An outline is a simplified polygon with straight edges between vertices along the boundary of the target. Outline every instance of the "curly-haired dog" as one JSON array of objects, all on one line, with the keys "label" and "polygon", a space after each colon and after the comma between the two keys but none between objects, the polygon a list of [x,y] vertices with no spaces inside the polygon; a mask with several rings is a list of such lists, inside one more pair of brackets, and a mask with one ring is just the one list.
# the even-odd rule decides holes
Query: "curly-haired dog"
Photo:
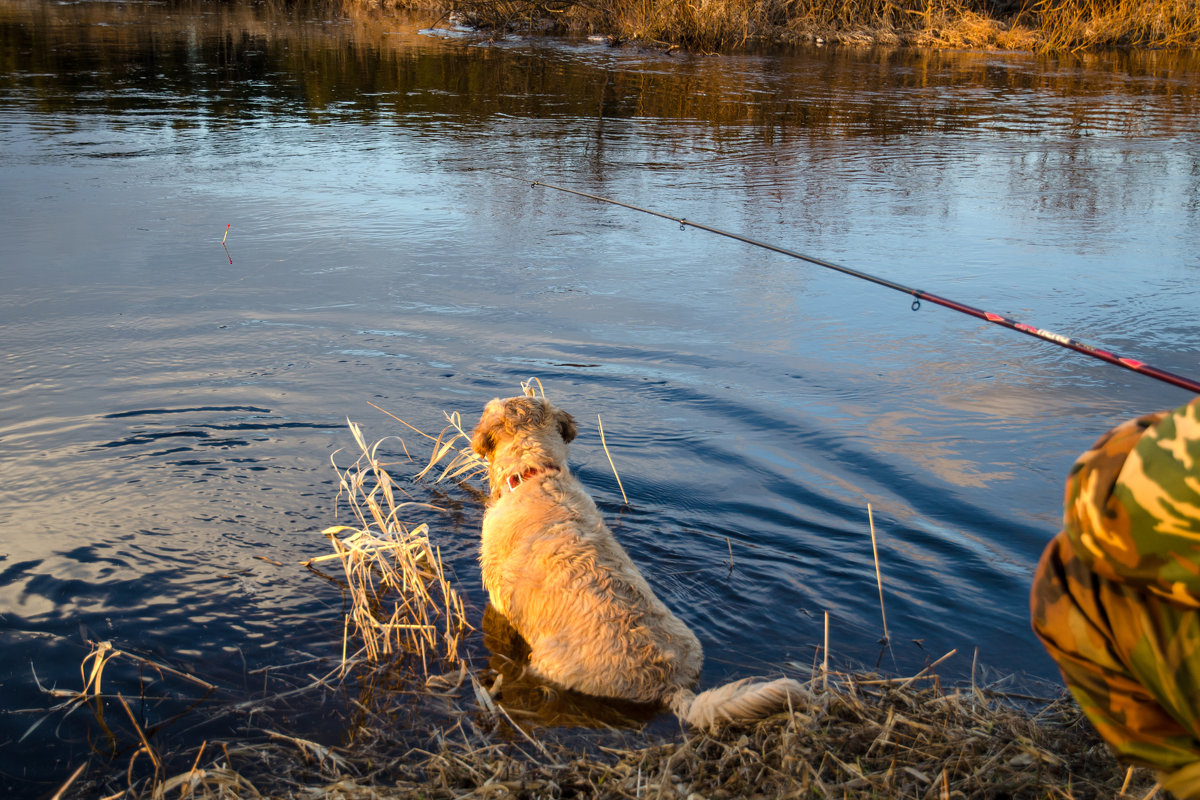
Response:
[{"label": "curly-haired dog", "polygon": [[785,678],[768,682],[737,681],[695,696],[691,690],[699,675],[704,655],[697,637],[658,598],[603,521],[594,502],[567,467],[567,446],[578,432],[573,417],[540,398],[516,397],[489,401],[473,434],[472,448],[489,463],[490,498],[483,522],[480,559],[483,581],[495,609],[502,613],[530,646],[530,666],[539,676],[569,689],[598,696],[665,705],[690,724],[709,728],[721,722],[758,719],[809,699],[799,682]]}]

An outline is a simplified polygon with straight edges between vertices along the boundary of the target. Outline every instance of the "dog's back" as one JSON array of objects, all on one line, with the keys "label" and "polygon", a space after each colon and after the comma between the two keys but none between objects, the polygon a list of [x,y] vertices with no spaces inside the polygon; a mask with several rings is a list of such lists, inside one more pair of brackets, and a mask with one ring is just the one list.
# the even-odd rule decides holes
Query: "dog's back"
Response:
[{"label": "dog's back", "polygon": [[593,502],[563,465],[559,471],[530,479],[492,504],[484,518],[481,557],[483,579],[493,604],[525,638],[530,647],[530,666],[546,679],[581,692],[642,702],[669,702],[678,689],[690,687],[698,678],[703,658],[700,643],[691,630],[660,601],[603,522]]}]

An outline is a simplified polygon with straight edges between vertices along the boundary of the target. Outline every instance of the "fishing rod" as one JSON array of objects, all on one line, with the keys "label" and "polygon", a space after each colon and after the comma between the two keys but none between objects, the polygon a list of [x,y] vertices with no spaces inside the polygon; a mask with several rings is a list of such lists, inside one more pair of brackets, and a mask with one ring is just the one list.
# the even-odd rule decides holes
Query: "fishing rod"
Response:
[{"label": "fishing rod", "polygon": [[1004,316],[983,310],[844,266],[732,232],[598,195],[540,181],[532,181],[532,188],[542,187],[575,195],[677,222],[681,228],[692,227],[722,236],[835,271],[913,296],[912,310],[918,310],[922,301],[927,301],[1034,337],[1164,382],[1200,395],[1200,382],[1157,368],[1133,358],[1122,357],[1066,336],[1032,326]]}]

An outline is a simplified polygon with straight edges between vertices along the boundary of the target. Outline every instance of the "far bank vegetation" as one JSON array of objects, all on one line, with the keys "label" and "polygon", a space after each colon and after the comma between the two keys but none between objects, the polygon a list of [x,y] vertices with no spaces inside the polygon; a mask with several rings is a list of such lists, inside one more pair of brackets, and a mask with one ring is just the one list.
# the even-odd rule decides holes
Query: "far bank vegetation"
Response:
[{"label": "far bank vegetation", "polygon": [[1105,48],[1193,48],[1200,44],[1200,0],[342,0],[351,8],[390,7],[422,8],[456,16],[466,24],[502,33],[509,30],[530,29],[554,33],[601,35],[613,42],[638,42],[703,51],[729,50],[752,45],[817,42],[1053,51]]}]

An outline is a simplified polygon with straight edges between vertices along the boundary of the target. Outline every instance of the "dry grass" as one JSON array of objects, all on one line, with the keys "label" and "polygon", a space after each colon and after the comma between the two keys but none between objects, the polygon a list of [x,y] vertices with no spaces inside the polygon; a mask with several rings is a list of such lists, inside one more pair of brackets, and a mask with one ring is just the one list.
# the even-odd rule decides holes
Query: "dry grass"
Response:
[{"label": "dry grass", "polygon": [[1041,39],[1041,48],[1047,50],[1076,50],[1100,47],[1130,47],[1153,48],[1194,47],[1200,44],[1200,4],[1193,0],[1039,0],[1034,8]]},{"label": "dry grass", "polygon": [[920,18],[920,24],[904,38],[907,43],[926,47],[945,48],[982,48],[1008,50],[1045,50],[1044,37],[1033,18],[1026,14],[1017,13],[1002,17],[993,15],[964,3],[930,2]]},{"label": "dry grass", "polygon": [[[417,510],[438,510],[426,503],[397,499],[402,489],[386,469],[389,465],[380,459],[379,452],[387,438],[368,446],[359,425],[348,423],[361,454],[349,468],[339,468],[334,460],[340,478],[338,500],[345,500],[357,521],[357,526],[339,525],[325,529],[335,553],[310,559],[304,565],[312,568],[334,559],[341,562],[351,604],[343,636],[343,663],[349,654],[350,628],[358,636],[370,662],[384,661],[399,653],[419,658],[423,675],[432,674],[435,664],[454,667],[462,663],[461,647],[464,634],[471,630],[464,603],[447,578],[439,550],[430,543],[428,524],[411,522],[407,516]],[[454,448],[457,436],[445,442],[438,438],[435,456],[425,472]],[[446,474],[460,475],[479,466],[465,457],[455,460],[467,462],[446,470]]]},{"label": "dry grass", "polygon": [[[464,797],[582,798],[822,798],[1042,798],[1060,800],[1155,797],[1157,788],[1148,772],[1121,768],[1097,739],[1070,700],[1030,701],[982,688],[943,691],[936,677],[927,675],[900,680],[840,673],[809,682],[815,703],[746,727],[728,728],[716,734],[686,732],[664,739],[626,734],[615,743],[564,741],[553,731],[518,728],[502,705],[488,700],[463,705],[431,738],[432,746],[389,751],[378,738],[352,746],[325,748],[289,736],[267,746],[201,750],[179,774],[125,795],[132,797],[255,798],[344,798],[457,800]],[[274,780],[286,775],[287,788],[266,790],[258,773],[266,770]],[[253,768],[256,772],[242,775],[235,767]]]},{"label": "dry grass", "polygon": [[1195,0],[1020,0],[1008,2],[973,0],[440,0],[341,0],[352,11],[391,5],[454,13],[469,24],[500,33],[515,29],[607,35],[612,42],[633,41],[704,51],[732,50],[751,44],[785,44],[806,41],[825,41],[857,44],[905,44],[949,48],[984,48],[1056,51],[1115,46],[1151,48],[1200,46],[1200,7]]}]

